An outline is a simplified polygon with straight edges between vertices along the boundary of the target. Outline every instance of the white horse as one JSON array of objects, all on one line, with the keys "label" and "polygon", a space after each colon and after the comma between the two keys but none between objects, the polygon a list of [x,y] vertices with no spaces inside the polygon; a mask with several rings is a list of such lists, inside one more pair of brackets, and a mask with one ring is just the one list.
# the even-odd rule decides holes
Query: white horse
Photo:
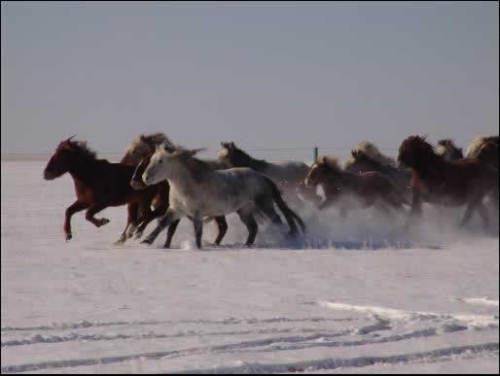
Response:
[{"label": "white horse", "polygon": [[177,223],[183,217],[188,217],[193,221],[197,248],[201,248],[203,218],[221,216],[236,212],[247,227],[249,233],[246,243],[247,247],[252,245],[256,237],[258,226],[253,214],[261,213],[268,217],[274,224],[282,224],[281,219],[273,207],[275,202],[280,209],[290,228],[290,235],[294,236],[297,232],[297,222],[304,232],[305,226],[299,216],[291,210],[283,200],[278,189],[271,179],[249,168],[233,168],[225,170],[214,170],[205,162],[193,157],[199,150],[187,150],[179,149],[173,152],[159,146],[151,158],[142,176],[144,183],[150,185],[166,179],[170,185],[169,208],[166,214],[159,222],[157,228],[146,238],[145,243],[151,243],[166,226]]}]

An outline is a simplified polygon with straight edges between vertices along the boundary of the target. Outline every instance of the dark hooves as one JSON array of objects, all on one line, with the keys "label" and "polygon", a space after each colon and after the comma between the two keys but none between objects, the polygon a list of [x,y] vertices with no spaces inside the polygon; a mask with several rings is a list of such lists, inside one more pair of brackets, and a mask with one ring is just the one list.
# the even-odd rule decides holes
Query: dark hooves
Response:
[{"label": "dark hooves", "polygon": [[146,239],[142,241],[141,240],[141,244],[146,244],[150,245],[154,242],[153,241],[149,239]]},{"label": "dark hooves", "polygon": [[72,234],[66,234],[66,241],[68,241],[72,239]]}]

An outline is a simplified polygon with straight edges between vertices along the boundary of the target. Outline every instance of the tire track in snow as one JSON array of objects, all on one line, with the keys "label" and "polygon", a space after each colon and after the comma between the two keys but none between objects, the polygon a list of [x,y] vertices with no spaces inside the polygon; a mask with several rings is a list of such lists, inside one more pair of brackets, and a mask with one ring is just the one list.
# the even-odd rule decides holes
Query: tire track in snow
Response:
[{"label": "tire track in snow", "polygon": [[198,374],[215,373],[222,374],[235,373],[239,374],[246,373],[257,373],[261,374],[270,373],[280,373],[301,372],[305,371],[312,372],[331,370],[342,367],[347,368],[357,367],[358,368],[378,364],[386,364],[409,363],[421,360],[438,361],[443,358],[465,354],[477,354],[485,352],[498,352],[499,348],[499,343],[485,343],[483,344],[443,348],[425,352],[393,355],[391,356],[367,356],[352,358],[329,358],[323,359],[290,363],[272,364],[249,363],[234,367],[216,367],[205,369],[196,369],[178,372],[182,374]]},{"label": "tire track in snow", "polygon": [[121,340],[138,339],[136,340],[150,339],[178,338],[200,336],[227,336],[261,334],[282,334],[296,331],[304,333],[310,333],[316,331],[316,329],[309,329],[305,328],[296,330],[294,328],[282,329],[273,328],[271,329],[265,329],[251,330],[210,332],[192,331],[188,330],[173,334],[166,334],[150,333],[130,335],[124,334],[86,334],[72,333],[65,335],[49,335],[51,336],[37,334],[28,338],[9,340],[1,342],[1,347],[31,345],[45,343],[49,344],[76,341],[106,341]]},{"label": "tire track in snow", "polygon": [[[265,364],[253,363],[235,367],[216,367],[205,369],[190,370],[181,372],[190,374],[197,373],[276,373],[326,370],[342,367],[362,367],[379,363],[387,364],[400,363],[408,363],[422,359],[433,360],[454,355],[487,352],[498,352],[499,344],[495,342],[475,345],[459,346],[438,349],[426,352],[403,354],[388,356],[368,356],[344,359],[327,358],[327,359],[277,364]],[[141,358],[150,360],[159,359],[181,351],[166,351],[109,357],[41,362],[2,367],[1,372],[15,373],[51,369],[123,362]],[[191,354],[197,353],[191,350]]]},{"label": "tire track in snow", "polygon": [[25,327],[13,327],[7,326],[0,329],[1,332],[34,331],[64,330],[73,329],[83,329],[100,327],[115,326],[155,325],[170,324],[170,325],[185,324],[191,324],[230,325],[248,324],[252,325],[257,324],[280,323],[323,322],[347,322],[356,320],[352,318],[326,318],[322,317],[300,318],[274,317],[276,318],[260,319],[253,318],[243,319],[230,318],[222,320],[181,320],[177,321],[173,320],[158,321],[154,320],[136,321],[129,321],[93,322],[85,320],[73,323],[55,323],[48,325]]}]

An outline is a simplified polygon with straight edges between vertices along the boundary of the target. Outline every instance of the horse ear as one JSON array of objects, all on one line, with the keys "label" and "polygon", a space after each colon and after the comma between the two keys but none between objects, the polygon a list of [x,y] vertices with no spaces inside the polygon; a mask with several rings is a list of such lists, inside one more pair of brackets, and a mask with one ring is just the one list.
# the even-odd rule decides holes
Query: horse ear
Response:
[{"label": "horse ear", "polygon": [[174,151],[176,150],[175,146],[167,142],[164,142],[164,143],[157,145],[157,147],[161,147],[166,151],[170,153],[176,152]]},{"label": "horse ear", "polygon": [[76,134],[72,136],[65,140],[65,142],[70,142],[76,135]]}]

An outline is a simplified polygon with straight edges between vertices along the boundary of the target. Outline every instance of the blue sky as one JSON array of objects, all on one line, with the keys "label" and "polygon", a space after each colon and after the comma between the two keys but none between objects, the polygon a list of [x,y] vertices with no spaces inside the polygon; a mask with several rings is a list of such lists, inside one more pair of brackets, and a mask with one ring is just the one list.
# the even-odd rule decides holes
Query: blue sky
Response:
[{"label": "blue sky", "polygon": [[[409,134],[428,134],[432,141],[445,137],[452,137],[463,147],[478,134],[498,134],[499,108],[499,20],[497,2],[384,3],[330,2],[227,3],[207,2],[175,3],[91,3],[10,2],[2,2],[2,130],[2,152],[50,152],[61,139],[76,134],[98,152],[120,152],[140,133],[163,131],[176,142],[191,147],[209,147],[207,154],[215,155],[221,141],[232,140],[247,149],[258,149],[320,146],[320,151],[340,154],[362,140],[370,140],[391,153]],[[279,159],[309,157],[310,151],[290,150],[280,153],[256,152],[258,156]]]}]

